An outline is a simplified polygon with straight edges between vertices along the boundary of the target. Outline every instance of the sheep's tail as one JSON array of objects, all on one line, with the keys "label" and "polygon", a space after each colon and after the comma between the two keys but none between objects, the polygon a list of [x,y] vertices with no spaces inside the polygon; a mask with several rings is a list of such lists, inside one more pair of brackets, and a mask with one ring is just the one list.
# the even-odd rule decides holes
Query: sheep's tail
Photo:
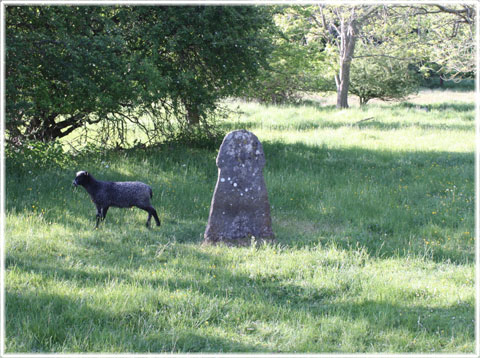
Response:
[{"label": "sheep's tail", "polygon": [[150,197],[151,198],[153,198],[153,192],[151,188],[152,187],[149,187]]}]

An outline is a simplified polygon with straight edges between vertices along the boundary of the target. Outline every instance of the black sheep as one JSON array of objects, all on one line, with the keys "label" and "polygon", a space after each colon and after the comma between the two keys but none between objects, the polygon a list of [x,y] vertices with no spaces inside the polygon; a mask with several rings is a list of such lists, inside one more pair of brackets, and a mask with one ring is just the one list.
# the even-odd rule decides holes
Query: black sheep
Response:
[{"label": "black sheep", "polygon": [[80,171],[76,173],[76,177],[73,182],[73,186],[83,186],[89,194],[97,209],[96,220],[96,228],[98,227],[100,220],[104,220],[109,207],[115,207],[126,208],[135,206],[148,212],[148,218],[146,224],[149,228],[152,215],[156,222],[157,226],[161,225],[156,211],[151,205],[150,200],[152,197],[152,190],[150,186],[141,182],[109,182],[96,180],[92,175],[85,171]]}]

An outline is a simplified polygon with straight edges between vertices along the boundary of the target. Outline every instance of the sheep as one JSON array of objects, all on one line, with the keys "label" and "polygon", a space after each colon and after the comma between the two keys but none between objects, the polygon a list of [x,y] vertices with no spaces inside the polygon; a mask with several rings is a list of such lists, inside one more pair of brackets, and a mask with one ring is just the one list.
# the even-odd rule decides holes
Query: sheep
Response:
[{"label": "sheep", "polygon": [[150,200],[153,194],[150,186],[141,182],[111,182],[96,180],[91,174],[86,171],[78,171],[72,184],[76,187],[79,185],[84,187],[90,196],[97,209],[95,228],[98,228],[99,222],[105,219],[109,207],[113,207],[126,208],[135,206],[148,212],[148,218],[146,224],[148,228],[150,225],[151,217],[153,216],[157,225],[160,226],[160,221],[156,211],[151,205]]}]

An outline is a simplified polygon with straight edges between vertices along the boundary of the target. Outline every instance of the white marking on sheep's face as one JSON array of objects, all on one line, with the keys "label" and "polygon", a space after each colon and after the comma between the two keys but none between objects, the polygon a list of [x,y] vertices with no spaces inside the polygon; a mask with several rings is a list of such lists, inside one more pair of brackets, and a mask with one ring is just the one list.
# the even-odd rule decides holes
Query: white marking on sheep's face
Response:
[{"label": "white marking on sheep's face", "polygon": [[76,173],[76,176],[73,182],[73,185],[83,185],[87,179],[86,179],[88,176],[89,175],[88,172],[84,171],[80,171]]}]

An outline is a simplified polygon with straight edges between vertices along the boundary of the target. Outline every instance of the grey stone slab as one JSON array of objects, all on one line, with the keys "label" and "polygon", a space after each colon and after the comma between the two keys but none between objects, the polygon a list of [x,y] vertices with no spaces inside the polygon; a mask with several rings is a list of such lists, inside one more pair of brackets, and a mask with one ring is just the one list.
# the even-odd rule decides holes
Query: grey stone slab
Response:
[{"label": "grey stone slab", "polygon": [[274,241],[274,235],[271,224],[270,206],[263,174],[263,168],[265,164],[265,157],[262,145],[254,134],[245,130],[237,130],[227,134],[222,143],[216,162],[218,169],[218,177],[212,200],[209,217],[204,237],[204,243],[213,243],[222,242],[235,245],[247,245],[251,243],[252,239],[258,242],[263,241]]}]

